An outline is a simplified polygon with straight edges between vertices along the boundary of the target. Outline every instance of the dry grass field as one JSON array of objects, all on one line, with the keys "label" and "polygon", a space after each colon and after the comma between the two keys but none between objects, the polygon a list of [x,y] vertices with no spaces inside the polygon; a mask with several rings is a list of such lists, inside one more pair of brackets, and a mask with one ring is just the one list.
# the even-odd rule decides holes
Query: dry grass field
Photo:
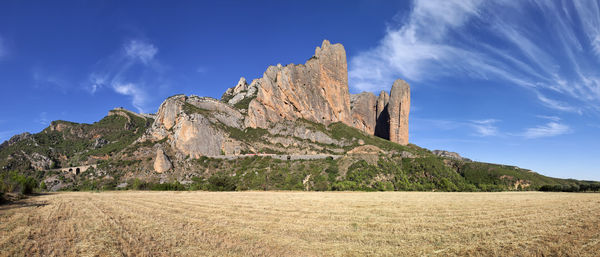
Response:
[{"label": "dry grass field", "polygon": [[493,193],[447,193],[405,192],[366,193],[362,192],[131,192],[90,192],[49,194],[30,198],[21,203],[0,206],[0,255],[5,256],[450,256],[454,255],[495,256],[598,256],[600,252],[600,194],[519,192]]}]

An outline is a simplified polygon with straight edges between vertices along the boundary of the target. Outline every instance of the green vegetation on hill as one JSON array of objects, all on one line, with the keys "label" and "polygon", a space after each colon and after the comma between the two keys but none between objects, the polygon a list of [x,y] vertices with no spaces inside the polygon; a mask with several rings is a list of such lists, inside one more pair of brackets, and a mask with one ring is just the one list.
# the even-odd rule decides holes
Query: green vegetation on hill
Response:
[{"label": "green vegetation on hill", "polygon": [[[151,119],[145,119],[123,111],[128,114],[128,118],[118,115],[108,115],[101,120],[92,124],[83,124],[61,121],[53,121],[51,126],[36,134],[32,135],[28,138],[17,142],[12,145],[0,149],[0,171],[19,171],[24,172],[32,170],[31,159],[36,159],[37,154],[48,158],[53,164],[50,168],[55,168],[63,166],[74,166],[85,162],[89,156],[95,156],[111,155],[127,147],[143,134],[152,121]],[[97,139],[104,143],[96,145]],[[59,127],[62,129],[54,129]]]},{"label": "green vegetation on hill", "polygon": [[[265,190],[360,191],[459,191],[480,192],[518,190],[529,190],[583,192],[600,191],[600,183],[596,182],[554,179],[528,171],[509,166],[481,163],[464,162],[446,159],[432,155],[420,158],[403,158],[384,155],[380,155],[374,165],[360,158],[354,159],[343,158],[335,160],[331,158],[315,160],[297,160],[287,161],[261,156],[257,156],[228,160],[203,157],[192,161],[194,165],[189,169],[197,174],[187,183],[183,184],[175,181],[160,184],[157,180],[143,181],[138,179],[128,181],[128,186],[122,189],[147,190],[199,190],[222,191]],[[73,186],[67,190],[91,190],[114,189],[115,181],[105,181],[95,182],[85,181]],[[353,164],[343,169],[344,163],[349,161]],[[126,165],[111,162],[111,165]],[[550,183],[554,186],[549,187],[544,183]],[[133,162],[127,165],[137,165]]]},{"label": "green vegetation on hill", "polygon": [[[171,160],[178,165],[185,165],[185,173],[174,171],[165,174],[170,180],[166,183],[152,172],[152,157],[147,153],[156,144],[161,144],[168,150],[167,138],[157,142],[149,141],[134,143],[147,129],[153,121],[125,111],[120,111],[92,124],[81,124],[56,120],[50,127],[37,134],[21,136],[21,140],[4,143],[0,149],[0,193],[17,191],[27,193],[44,188],[45,184],[39,183],[49,176],[54,176],[65,183],[56,188],[63,190],[106,190],[123,189],[146,190],[201,190],[222,191],[245,190],[314,190],[318,191],[337,190],[386,191],[486,191],[531,190],[579,192],[600,191],[600,183],[596,182],[559,179],[548,177],[517,167],[444,158],[435,155],[428,150],[411,144],[404,146],[365,133],[339,122],[326,125],[301,119],[296,121],[299,126],[321,132],[338,141],[340,145],[327,145],[315,142],[306,142],[320,146],[325,153],[334,153],[327,150],[329,146],[348,151],[362,145],[373,145],[387,152],[376,155],[362,154],[345,156],[338,159],[331,158],[314,160],[283,160],[257,156],[230,160],[206,158],[192,159],[188,158]],[[231,139],[242,141],[249,145],[265,141],[270,134],[268,130],[260,128],[249,128],[242,130],[217,123],[217,128],[227,133]],[[46,169],[83,165],[91,161],[99,165],[75,176],[67,176],[57,171],[34,171],[34,162],[38,170],[41,164]],[[185,102],[182,110],[188,114],[197,113],[207,116],[214,114],[210,112]],[[281,154],[273,149],[257,149],[253,151]],[[146,153],[141,157],[133,155],[135,151]],[[294,138],[300,141],[308,139]]]},{"label": "green vegetation on hill", "polygon": [[297,122],[302,125],[313,130],[322,132],[334,139],[351,141],[353,143],[345,147],[345,150],[350,150],[360,145],[359,142],[360,141],[367,145],[373,145],[387,151],[393,151],[400,153],[404,151],[418,155],[430,155],[431,153],[429,150],[419,147],[413,144],[411,144],[404,146],[397,144],[385,139],[371,135],[366,134],[359,130],[353,127],[351,127],[341,122],[336,122],[326,126],[322,124],[303,119],[298,119]]}]

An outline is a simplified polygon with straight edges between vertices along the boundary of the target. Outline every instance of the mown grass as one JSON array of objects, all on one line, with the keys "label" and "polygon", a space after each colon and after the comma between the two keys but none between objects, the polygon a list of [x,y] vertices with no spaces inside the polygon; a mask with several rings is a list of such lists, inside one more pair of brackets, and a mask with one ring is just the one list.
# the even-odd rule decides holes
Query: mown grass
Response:
[{"label": "mown grass", "polygon": [[129,192],[82,193],[84,192],[50,194],[31,198],[21,203],[0,207],[0,256],[287,256],[596,256],[600,248],[600,205],[596,194],[547,193],[533,192],[500,193],[346,192]]}]

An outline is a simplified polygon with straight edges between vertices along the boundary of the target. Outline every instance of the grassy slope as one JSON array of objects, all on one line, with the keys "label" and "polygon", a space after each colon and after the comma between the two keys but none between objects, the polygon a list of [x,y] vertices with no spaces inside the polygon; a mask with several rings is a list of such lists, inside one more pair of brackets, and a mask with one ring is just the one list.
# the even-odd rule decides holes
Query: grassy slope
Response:
[{"label": "grassy slope", "polygon": [[[54,121],[52,125],[63,124],[68,127],[61,132],[47,128],[39,133],[32,135],[33,140],[23,140],[11,146],[0,149],[0,168],[4,171],[12,170],[15,171],[26,171],[31,170],[30,162],[23,156],[23,153],[30,155],[36,153],[47,156],[55,162],[57,166],[64,166],[77,165],[93,155],[103,155],[115,153],[123,149],[143,134],[146,128],[151,122],[134,115],[128,114],[131,120],[129,125],[126,117],[115,115],[110,115],[105,117],[101,120],[92,124],[84,124],[62,121]],[[96,138],[102,138],[109,143],[97,149],[92,148]],[[61,156],[66,157],[70,161],[67,163],[60,163]]]}]

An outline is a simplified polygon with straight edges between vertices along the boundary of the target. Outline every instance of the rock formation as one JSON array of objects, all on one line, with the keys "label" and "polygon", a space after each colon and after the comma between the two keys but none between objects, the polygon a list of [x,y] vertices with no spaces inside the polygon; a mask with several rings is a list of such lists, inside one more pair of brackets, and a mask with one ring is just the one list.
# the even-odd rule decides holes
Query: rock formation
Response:
[{"label": "rock formation", "polygon": [[379,95],[377,100],[376,113],[376,122],[375,135],[382,138],[389,139],[389,114],[387,108],[389,101],[389,94],[385,91],[382,90]]},{"label": "rock formation", "polygon": [[256,79],[249,86],[245,78],[241,78],[235,87],[230,88],[223,94],[222,101],[239,108],[241,112],[247,114],[244,121],[244,127],[261,128],[267,128],[284,120],[289,120],[293,121],[300,118],[327,125],[334,122],[341,122],[359,129],[368,134],[375,135],[404,145],[408,144],[408,115],[410,103],[410,89],[406,82],[399,80],[395,82],[392,91],[393,96],[382,90],[378,97],[371,93],[365,92],[350,96],[348,86],[346,57],[344,47],[340,44],[331,44],[326,39],[320,47],[316,48],[315,55],[303,65],[269,66],[262,78]]},{"label": "rock formation", "polygon": [[356,95],[351,95],[350,101],[351,105],[351,110],[353,121],[353,126],[369,134],[374,135],[377,121],[377,100],[374,94],[369,92],[364,92]]},{"label": "rock formation", "polygon": [[319,123],[328,124],[334,122],[342,122],[352,126],[352,120],[350,109],[346,55],[344,48],[341,44],[331,44],[328,40],[324,40],[321,47],[316,48],[315,55],[303,65],[290,64],[286,66],[277,65],[268,67],[262,78],[258,79],[256,97],[249,104],[245,126],[267,128],[269,124],[278,122],[282,120],[294,120],[301,118]]},{"label": "rock formation", "polygon": [[162,173],[167,171],[172,168],[172,165],[168,158],[162,149],[158,149],[156,155],[156,156],[153,167],[154,167],[155,172]]},{"label": "rock formation", "polygon": [[258,80],[254,80],[249,86],[246,80],[244,77],[241,77],[236,86],[232,88],[230,88],[223,94],[222,99],[223,101],[228,103],[231,105],[235,105],[243,101],[242,100],[251,98],[255,96],[258,86]]},{"label": "rock formation", "polygon": [[442,157],[449,158],[466,161],[471,161],[470,159],[463,157],[457,153],[443,150],[434,150],[431,152],[435,155]]},{"label": "rock formation", "polygon": [[243,125],[242,121],[243,115],[232,107],[215,99],[204,97],[177,95],[169,98],[162,103],[152,127],[138,141],[142,142],[149,139],[155,141],[167,138],[167,140],[173,148],[177,150],[185,156],[196,158],[203,156],[211,156],[220,155],[224,148],[228,148],[232,144],[231,140],[226,140],[226,136],[224,132],[219,129],[217,124],[237,129],[241,129]]},{"label": "rock formation", "polygon": [[351,108],[353,120],[353,126],[369,134],[373,135],[404,145],[408,145],[408,117],[410,109],[410,87],[404,80],[395,80],[390,94],[382,90],[378,97],[370,93],[362,93],[351,96]]},{"label": "rock formation", "polygon": [[[323,144],[334,144],[340,146],[341,142],[329,138],[326,134],[303,127],[295,120],[302,119],[326,125],[335,122],[340,122],[358,129],[368,134],[378,136],[402,144],[408,144],[408,114],[410,102],[409,85],[400,80],[395,82],[390,93],[382,91],[377,98],[373,93],[365,92],[350,96],[348,86],[348,79],[346,57],[344,47],[340,44],[331,44],[326,40],[315,51],[315,55],[303,65],[269,66],[261,78],[253,80],[250,84],[242,77],[234,87],[228,89],[223,95],[220,101],[206,97],[178,95],[170,97],[161,104],[152,126],[138,142],[150,139],[156,141],[164,139],[179,155],[194,158],[232,153],[239,153],[245,150],[255,151],[256,143],[246,144],[243,138],[232,136],[232,132],[258,128],[264,128],[272,135],[289,136]],[[289,145],[295,143],[281,140],[268,140],[274,144]]]},{"label": "rock formation", "polygon": [[390,129],[389,140],[402,145],[408,145],[408,128],[410,105],[410,86],[404,80],[398,79],[393,84],[391,91],[387,110],[389,114],[389,123]]},{"label": "rock formation", "polygon": [[28,140],[29,140],[33,138],[31,134],[27,132],[24,133],[12,136],[10,139],[0,144],[0,149],[11,146],[21,141]]}]

